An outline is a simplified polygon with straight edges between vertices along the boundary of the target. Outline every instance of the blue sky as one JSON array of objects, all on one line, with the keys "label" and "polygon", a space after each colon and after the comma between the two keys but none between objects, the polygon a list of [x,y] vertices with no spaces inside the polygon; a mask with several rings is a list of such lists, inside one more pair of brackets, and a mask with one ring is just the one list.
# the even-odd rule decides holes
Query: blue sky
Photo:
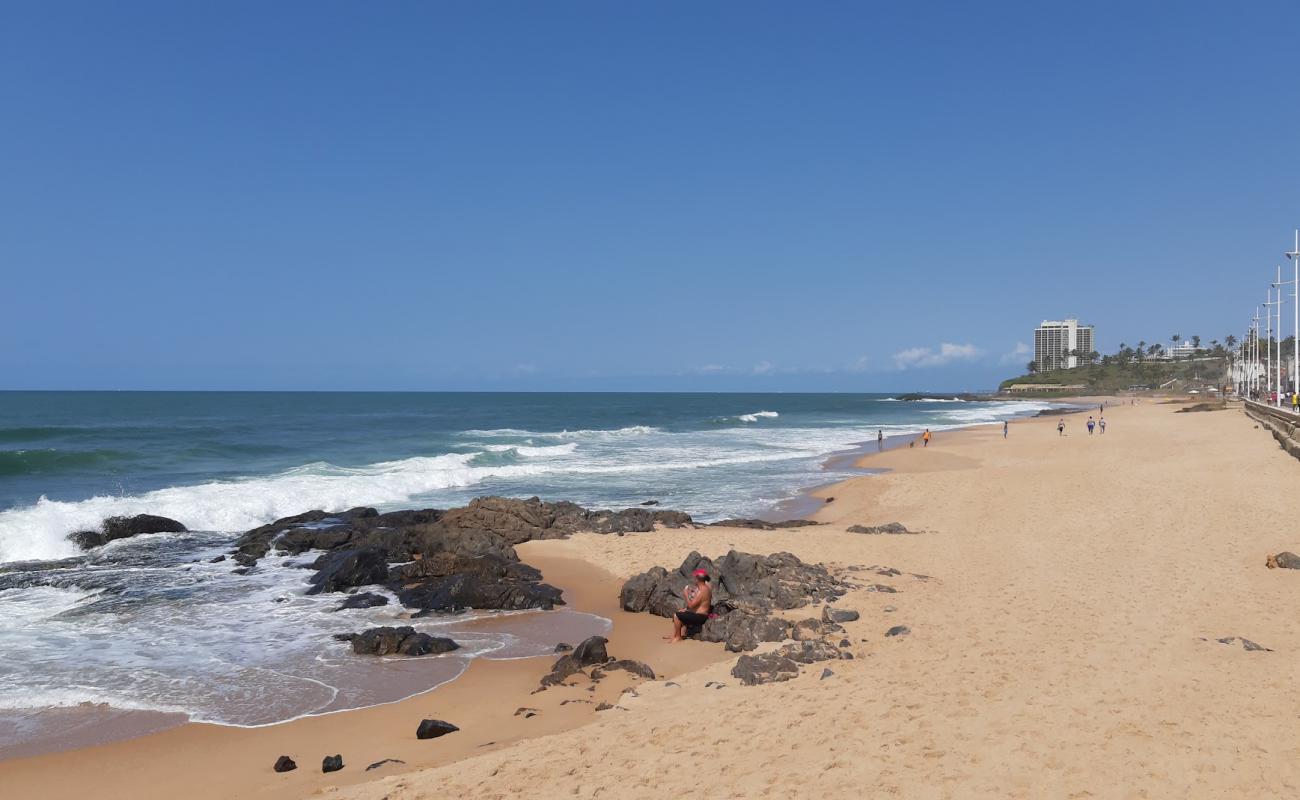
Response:
[{"label": "blue sky", "polygon": [[354,3],[8,3],[0,9],[0,272],[6,297],[0,323],[0,388],[897,390],[983,388],[1022,368],[1039,320],[1073,315],[1097,325],[1101,350],[1141,339],[1239,334],[1300,221],[1300,5],[1293,3]]}]

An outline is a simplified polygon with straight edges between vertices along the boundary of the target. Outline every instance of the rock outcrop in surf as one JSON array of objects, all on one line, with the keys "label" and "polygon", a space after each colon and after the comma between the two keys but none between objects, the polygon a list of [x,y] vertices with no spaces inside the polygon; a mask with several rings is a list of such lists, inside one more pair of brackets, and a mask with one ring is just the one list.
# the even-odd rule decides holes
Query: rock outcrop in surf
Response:
[{"label": "rock outcrop in surf", "polygon": [[384,586],[393,592],[402,604],[422,614],[470,609],[516,610],[553,607],[564,603],[559,589],[542,583],[539,571],[521,562],[513,546],[534,539],[564,538],[578,532],[626,534],[654,530],[656,526],[679,527],[693,524],[690,516],[682,512],[641,507],[621,510],[590,510],[569,502],[547,503],[537,498],[519,499],[483,496],[459,508],[408,510],[381,514],[373,508],[361,507],[341,512],[311,511],[282,519],[245,532],[234,545],[233,560],[243,568],[253,567],[271,552],[294,555],[312,551],[326,551],[309,565],[315,570],[308,594],[344,592],[365,586]]},{"label": "rock outcrop in surf", "polygon": [[104,545],[112,541],[144,534],[157,533],[187,532],[186,526],[176,520],[156,515],[142,514],[128,517],[116,516],[105,519],[99,530],[86,530],[76,531],[68,535],[68,539],[76,544],[84,550]]}]

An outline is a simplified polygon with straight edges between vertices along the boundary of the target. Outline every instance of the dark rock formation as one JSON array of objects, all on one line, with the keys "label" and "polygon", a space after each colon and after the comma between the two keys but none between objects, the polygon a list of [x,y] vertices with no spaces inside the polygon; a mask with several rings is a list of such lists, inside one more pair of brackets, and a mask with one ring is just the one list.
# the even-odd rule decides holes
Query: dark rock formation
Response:
[{"label": "dark rock formation", "polygon": [[623,670],[648,680],[654,680],[656,676],[653,669],[643,662],[629,659],[619,659],[606,662],[592,669],[591,676],[594,680],[598,680],[610,671]]},{"label": "dark rock formation", "polygon": [[611,671],[622,670],[648,680],[653,680],[655,676],[654,670],[645,663],[628,659],[614,659],[608,654],[606,637],[594,636],[585,640],[570,652],[557,659],[552,668],[551,672],[542,678],[539,691],[549,687],[561,684],[573,676],[581,676],[592,680],[592,688]]},{"label": "dark rock formation", "polygon": [[407,763],[404,761],[399,759],[387,758],[373,763],[366,767],[366,771],[370,771],[384,766],[388,764],[400,765]]},{"label": "dark rock formation", "polygon": [[441,550],[392,570],[390,586],[405,606],[430,611],[444,611],[468,608],[513,610],[537,608],[547,609],[563,604],[560,589],[540,583],[541,575],[536,569],[512,559],[508,560],[494,555],[468,556]]},{"label": "dark rock formation", "polygon": [[576,532],[614,533],[621,532],[646,532],[654,529],[655,524],[676,528],[691,524],[691,518],[682,512],[632,508],[620,511],[588,510],[570,502],[546,503],[535,497],[524,500],[496,497],[484,497],[473,500],[466,507],[448,510],[439,522],[446,528],[490,531],[499,535],[512,545],[535,539],[564,538]]},{"label": "dark rock formation", "polygon": [[822,566],[806,564],[790,553],[778,553],[767,556],[750,555],[733,550],[716,563],[693,551],[674,573],[658,566],[627,581],[620,592],[621,607],[628,612],[648,611],[659,616],[670,617],[682,604],[682,591],[691,580],[694,569],[706,569],[713,580],[714,606],[723,606],[724,611],[736,609],[765,613],[774,609],[790,609],[802,607],[816,600],[825,600],[843,595],[848,587]]},{"label": "dark rock formation", "polygon": [[569,652],[573,650],[573,646],[569,644],[565,643],[559,643],[555,646],[554,651],[556,653],[562,653]]},{"label": "dark rock formation", "polygon": [[693,551],[673,573],[659,566],[629,579],[620,590],[620,604],[625,611],[645,611],[668,618],[683,604],[682,591],[692,580],[694,569],[706,569],[713,580],[714,616],[703,625],[698,637],[705,641],[723,642],[733,652],[752,650],[762,642],[779,641],[790,637],[793,628],[789,621],[773,616],[771,611],[803,607],[814,601],[831,600],[844,594],[849,586],[832,575],[824,566],[806,564],[788,552],[762,556],[731,551],[716,563]]},{"label": "dark rock formation", "polygon": [[742,652],[756,649],[760,643],[780,641],[790,638],[792,625],[788,620],[749,610],[737,609],[709,619],[702,628],[699,639],[706,641],[725,643],[725,649],[732,652]]},{"label": "dark rock formation", "polygon": [[322,773],[328,773],[341,770],[344,766],[341,755],[326,756],[322,763]]},{"label": "dark rock formation", "polygon": [[1266,564],[1268,568],[1300,569],[1300,557],[1295,554],[1288,551],[1284,551],[1268,557]]},{"label": "dark rock formation", "polygon": [[902,534],[914,534],[918,532],[911,531],[901,524],[897,522],[893,522],[875,526],[853,525],[847,528],[847,532],[872,535],[889,534],[895,535]]},{"label": "dark rock formation", "polygon": [[428,613],[470,608],[495,609],[551,608],[562,603],[560,590],[541,584],[538,572],[520,563],[513,545],[533,539],[562,538],[576,532],[619,533],[654,530],[655,526],[680,527],[692,523],[685,513],[641,507],[619,511],[589,510],[571,503],[544,503],[536,497],[524,500],[488,496],[451,510],[426,509],[379,514],[374,508],[361,507],[339,512],[313,511],[288,517],[246,532],[238,541],[232,557],[243,568],[251,567],[273,549],[280,553],[297,554],[312,550],[326,551],[311,566],[317,570],[310,593],[332,592],[373,584],[388,585],[405,605]]},{"label": "dark rock formation", "polygon": [[298,769],[296,764],[289,756],[283,755],[278,758],[273,766],[273,770],[277,773],[283,773]]},{"label": "dark rock formation", "polygon": [[586,668],[603,664],[611,660],[606,650],[607,638],[600,636],[593,636],[585,640],[570,652],[557,659],[550,673],[542,678],[541,685],[545,687],[557,685]]},{"label": "dark rock formation", "polygon": [[752,655],[741,655],[731,672],[732,676],[738,678],[743,685],[755,685],[789,680],[799,675],[799,667],[794,661],[775,652],[758,656]]},{"label": "dark rock formation", "polygon": [[792,626],[791,633],[791,638],[797,641],[806,641],[819,638],[824,634],[823,625],[820,620],[812,618],[807,618],[796,623]]},{"label": "dark rock formation", "polygon": [[1273,652],[1272,649],[1265,647],[1243,637],[1229,636],[1215,640],[1222,644],[1232,645],[1239,641],[1244,650],[1250,652]]},{"label": "dark rock formation", "polygon": [[911,632],[907,626],[899,625],[890,628],[885,634],[886,637],[893,637],[907,635]]},{"label": "dark rock formation", "polygon": [[793,519],[781,521],[771,521],[752,518],[732,518],[710,523],[710,527],[744,528],[762,530],[771,530],[812,526],[823,524],[811,520],[803,519]]},{"label": "dark rock formation", "polygon": [[745,685],[752,685],[790,680],[799,674],[799,665],[847,657],[852,655],[841,652],[831,644],[820,640],[791,643],[763,655],[742,655],[730,673]]},{"label": "dark rock formation", "polygon": [[338,611],[348,609],[367,608],[388,605],[389,599],[385,596],[369,592],[351,594],[337,607],[333,610]]},{"label": "dark rock formation", "polygon": [[841,623],[852,622],[858,620],[860,616],[856,610],[846,609],[839,609],[828,605],[823,608],[822,617],[822,622],[835,623]]},{"label": "dark rock formation", "polygon": [[341,591],[352,587],[380,583],[387,579],[389,573],[387,561],[383,551],[376,548],[363,548],[355,550],[345,550],[323,554],[311,565],[319,571],[311,580],[312,587],[306,594]]},{"label": "dark rock formation", "polygon": [[458,727],[442,720],[426,719],[419,724],[416,734],[417,739],[423,740],[437,738],[450,733],[458,731]]},{"label": "dark rock formation", "polygon": [[82,530],[69,534],[67,538],[83,549],[88,549],[100,546],[114,540],[152,533],[177,532],[186,532],[187,528],[182,523],[169,518],[146,514],[141,514],[129,517],[117,516],[108,518],[104,520],[99,531]]},{"label": "dark rock formation", "polygon": [[415,631],[411,626],[393,627],[386,626],[369,629],[357,634],[345,634],[335,637],[350,642],[354,653],[361,655],[373,655],[382,656],[395,654],[410,656],[417,656],[446,653],[459,649],[459,645],[451,639],[443,637],[436,637]]}]

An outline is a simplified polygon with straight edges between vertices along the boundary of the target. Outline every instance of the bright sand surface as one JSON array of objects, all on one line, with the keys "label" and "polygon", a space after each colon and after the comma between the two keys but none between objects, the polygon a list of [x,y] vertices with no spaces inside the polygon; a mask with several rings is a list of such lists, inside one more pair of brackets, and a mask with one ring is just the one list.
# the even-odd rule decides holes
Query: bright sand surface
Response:
[{"label": "bright sand surface", "polygon": [[[547,665],[543,660],[476,664],[454,684],[402,703],[248,731],[193,725],[108,746],[0,763],[0,795],[18,797],[138,797],[343,797],[363,800],[458,797],[833,797],[1293,797],[1300,793],[1300,696],[1295,690],[1300,648],[1300,572],[1265,569],[1267,554],[1299,548],[1300,466],[1238,410],[1188,414],[1150,401],[1107,409],[1108,434],[1087,436],[1082,415],[1067,417],[1067,437],[1056,436],[1054,416],[1014,423],[1005,441],[998,426],[937,435],[932,445],[872,455],[865,463],[893,470],[820,490],[836,499],[816,513],[826,526],[769,532],[712,528],[528,543],[520,550],[581,609],[604,610],[614,621],[610,653],[644,660],[673,678],[640,684],[634,697],[608,679],[594,694],[621,706],[604,712],[562,699],[593,699],[583,687],[528,694]],[[713,557],[734,548],[752,552],[788,551],[836,569],[887,564],[905,573],[894,578],[850,571],[860,582],[892,585],[897,593],[855,590],[837,604],[863,613],[847,630],[856,659],[814,665],[788,683],[744,688],[728,674],[734,659],[715,645],[662,643],[665,620],[610,610],[618,580],[656,564],[675,566],[693,548]],[[446,719],[465,729],[436,741],[417,742],[412,731],[422,715]],[[849,534],[845,526],[896,521],[924,533],[906,536]],[[282,751],[296,758],[299,771],[275,776],[269,766]],[[1214,639],[1241,635],[1275,651],[1250,652]],[[346,770],[321,776],[319,759],[342,752]],[[400,757],[408,764],[364,773],[367,762]],[[518,705],[542,709],[531,719],[511,716]],[[886,639],[886,628],[909,625],[910,635]]]}]

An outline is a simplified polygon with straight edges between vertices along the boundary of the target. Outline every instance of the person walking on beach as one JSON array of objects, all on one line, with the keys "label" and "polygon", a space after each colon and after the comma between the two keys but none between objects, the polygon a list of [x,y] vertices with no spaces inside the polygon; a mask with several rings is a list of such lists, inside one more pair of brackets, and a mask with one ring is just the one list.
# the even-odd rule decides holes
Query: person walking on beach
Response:
[{"label": "person walking on beach", "polygon": [[928,444],[932,437],[931,433],[927,427],[922,435],[923,447],[928,447]]},{"label": "person walking on beach", "polygon": [[1300,393],[1293,392],[1291,396],[1292,407],[1293,413],[1300,413]]},{"label": "person walking on beach", "polygon": [[1057,431],[1058,429],[1058,436],[1063,436],[1065,428],[1064,419],[1060,418],[1058,421]]},{"label": "person walking on beach", "polygon": [[1007,438],[1008,434],[1009,425],[1009,421],[1005,420],[1004,419],[1003,434],[1005,439]]},{"label": "person walking on beach", "polygon": [[1093,435],[1095,426],[1095,421],[1093,417],[1089,416],[1086,424],[1089,435]]},{"label": "person walking on beach", "polygon": [[1103,416],[1098,421],[1099,434],[1104,434],[1106,429],[1106,422]]},{"label": "person walking on beach", "polygon": [[685,607],[676,611],[673,618],[673,633],[670,642],[681,642],[689,628],[701,627],[708,620],[711,609],[711,596],[710,577],[705,569],[696,569],[693,573],[694,583],[685,587],[683,593],[686,603]]},{"label": "person walking on beach", "polygon": [[878,429],[877,439],[878,445],[878,450],[883,452],[883,430]]}]

